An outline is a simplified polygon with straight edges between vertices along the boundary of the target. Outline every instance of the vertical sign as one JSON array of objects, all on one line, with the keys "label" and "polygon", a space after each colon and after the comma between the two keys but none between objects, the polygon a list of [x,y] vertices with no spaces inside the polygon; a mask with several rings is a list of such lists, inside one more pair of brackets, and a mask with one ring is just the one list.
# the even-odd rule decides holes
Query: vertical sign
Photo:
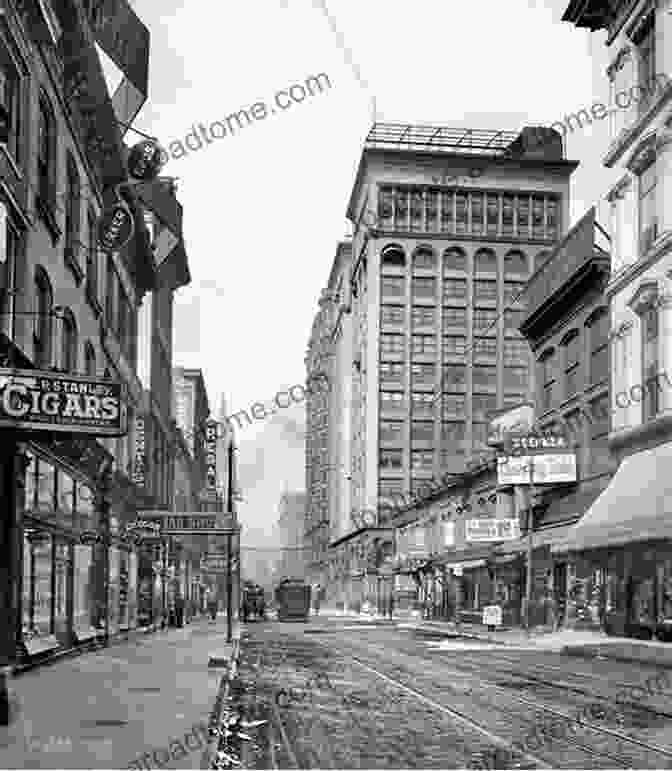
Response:
[{"label": "vertical sign", "polygon": [[210,420],[206,422],[206,437],[205,441],[206,463],[206,491],[216,492],[217,488],[217,431],[218,425],[216,421]]},{"label": "vertical sign", "polygon": [[146,482],[145,471],[146,473],[146,446],[145,415],[138,415],[135,421],[135,444],[132,479],[133,483],[139,486],[145,486]]}]

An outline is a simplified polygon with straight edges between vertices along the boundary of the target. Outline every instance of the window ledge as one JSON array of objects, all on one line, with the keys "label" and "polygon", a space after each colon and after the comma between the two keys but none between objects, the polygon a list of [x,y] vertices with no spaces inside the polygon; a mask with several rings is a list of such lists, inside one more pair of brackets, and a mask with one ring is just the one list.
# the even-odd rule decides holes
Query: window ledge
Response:
[{"label": "window ledge", "polygon": [[42,218],[50,233],[53,245],[56,245],[62,234],[61,230],[57,223],[54,212],[54,208],[51,203],[47,202],[38,194],[35,203],[39,216]]},{"label": "window ledge", "polygon": [[75,244],[66,246],[64,252],[64,258],[66,265],[72,273],[77,286],[80,286],[84,278],[84,272],[80,264],[78,255],[81,253],[81,245],[76,243]]},{"label": "window ledge", "polygon": [[98,318],[102,315],[102,307],[96,295],[96,293],[89,283],[87,283],[85,292],[87,301],[90,306],[94,312],[94,315]]}]

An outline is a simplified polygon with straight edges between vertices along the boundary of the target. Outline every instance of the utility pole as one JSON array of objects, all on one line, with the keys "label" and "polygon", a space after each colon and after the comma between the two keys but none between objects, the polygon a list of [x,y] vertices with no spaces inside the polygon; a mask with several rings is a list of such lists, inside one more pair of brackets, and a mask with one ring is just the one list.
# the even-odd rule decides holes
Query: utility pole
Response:
[{"label": "utility pole", "polygon": [[533,577],[533,551],[534,501],[535,490],[534,485],[534,456],[530,455],[529,458],[530,480],[528,500],[527,537],[527,559],[526,582],[526,599],[525,626],[527,635],[529,635],[531,630],[531,612]]}]

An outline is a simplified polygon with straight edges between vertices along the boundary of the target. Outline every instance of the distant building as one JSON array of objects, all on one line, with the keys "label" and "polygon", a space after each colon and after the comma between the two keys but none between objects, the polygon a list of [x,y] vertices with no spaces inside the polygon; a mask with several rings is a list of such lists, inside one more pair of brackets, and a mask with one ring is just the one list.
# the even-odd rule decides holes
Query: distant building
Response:
[{"label": "distant building", "polygon": [[305,492],[285,492],[279,501],[277,525],[282,553],[277,570],[278,578],[306,578],[306,562],[304,554],[304,533],[307,497]]}]

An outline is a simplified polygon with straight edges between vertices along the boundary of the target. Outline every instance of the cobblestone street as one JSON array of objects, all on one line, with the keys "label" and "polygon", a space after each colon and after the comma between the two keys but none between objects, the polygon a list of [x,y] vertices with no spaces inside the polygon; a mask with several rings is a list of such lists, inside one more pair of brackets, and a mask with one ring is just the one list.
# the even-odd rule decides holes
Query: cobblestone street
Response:
[{"label": "cobblestone street", "polygon": [[251,623],[243,633],[240,675],[245,688],[241,698],[247,719],[269,721],[256,729],[253,754],[247,760],[256,768],[463,768],[468,767],[531,768],[672,768],[672,713],[669,688],[639,703],[614,700],[625,686],[640,685],[657,670],[641,665],[611,661],[589,662],[554,653],[441,637],[387,622],[353,622],[312,617],[308,624]]}]

